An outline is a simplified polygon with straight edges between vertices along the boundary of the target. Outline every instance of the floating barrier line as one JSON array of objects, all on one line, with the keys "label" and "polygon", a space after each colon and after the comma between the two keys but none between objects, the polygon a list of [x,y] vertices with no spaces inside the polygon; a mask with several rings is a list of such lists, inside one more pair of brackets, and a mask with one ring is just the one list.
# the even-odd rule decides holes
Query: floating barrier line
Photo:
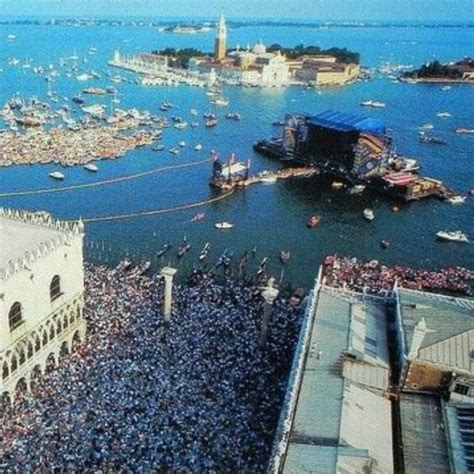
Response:
[{"label": "floating barrier line", "polygon": [[161,172],[166,171],[186,168],[201,165],[210,162],[212,159],[206,158],[207,159],[198,161],[176,165],[172,165],[154,169],[134,174],[111,179],[93,182],[56,188],[47,188],[35,190],[30,190],[7,193],[1,193],[0,198],[4,198],[44,194],[71,191],[81,189],[91,188],[103,185],[117,183],[139,178]]},{"label": "floating barrier line", "polygon": [[88,218],[82,218],[83,223],[92,223],[110,221],[123,220],[149,216],[153,216],[180,211],[193,208],[200,207],[222,200],[234,193],[234,189],[231,189],[230,191],[214,198],[194,203],[162,209],[152,210],[126,214]]}]

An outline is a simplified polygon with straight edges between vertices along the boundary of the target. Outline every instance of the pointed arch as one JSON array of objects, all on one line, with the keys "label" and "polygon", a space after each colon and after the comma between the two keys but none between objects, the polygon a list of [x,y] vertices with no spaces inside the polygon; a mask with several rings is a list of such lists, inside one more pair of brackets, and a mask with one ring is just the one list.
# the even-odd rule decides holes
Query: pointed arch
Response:
[{"label": "pointed arch", "polygon": [[4,360],[2,367],[2,380],[6,380],[9,377],[10,373],[10,369],[7,362],[5,361]]}]

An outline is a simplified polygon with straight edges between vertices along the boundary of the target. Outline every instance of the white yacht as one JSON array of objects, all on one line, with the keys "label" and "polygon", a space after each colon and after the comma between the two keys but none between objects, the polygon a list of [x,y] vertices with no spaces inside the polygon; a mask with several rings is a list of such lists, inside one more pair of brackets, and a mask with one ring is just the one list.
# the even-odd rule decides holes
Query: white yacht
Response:
[{"label": "white yacht", "polygon": [[457,231],[450,232],[446,231],[441,231],[437,232],[437,236],[440,240],[456,242],[467,243],[469,242],[468,236],[459,230]]},{"label": "white yacht", "polygon": [[194,148],[195,151],[199,151],[202,150],[203,146],[201,144],[197,144]]},{"label": "white yacht", "polygon": [[225,221],[224,222],[220,222],[215,224],[215,227],[218,229],[230,229],[234,227],[234,225]]},{"label": "white yacht", "polygon": [[84,165],[84,169],[85,169],[91,172],[96,172],[98,171],[98,167],[94,164],[93,163],[89,163],[89,164]]},{"label": "white yacht", "polygon": [[448,202],[451,204],[463,204],[466,200],[466,196],[456,195],[449,198],[448,197]]}]

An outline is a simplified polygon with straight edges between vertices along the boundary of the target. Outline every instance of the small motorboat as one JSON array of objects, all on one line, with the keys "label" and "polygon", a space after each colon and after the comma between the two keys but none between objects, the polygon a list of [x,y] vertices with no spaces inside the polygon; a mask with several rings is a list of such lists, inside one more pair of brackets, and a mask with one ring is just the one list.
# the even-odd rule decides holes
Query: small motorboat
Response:
[{"label": "small motorboat", "polygon": [[361,106],[375,108],[385,108],[386,104],[382,102],[378,101],[368,100],[370,101],[365,101],[360,104]]},{"label": "small motorboat", "polygon": [[196,222],[199,222],[205,219],[205,213],[203,212],[199,213],[197,213],[193,218],[192,220]]},{"label": "small motorboat", "polygon": [[318,216],[311,216],[306,224],[308,228],[314,228],[320,225],[321,221],[321,218]]},{"label": "small motorboat", "polygon": [[461,128],[457,128],[455,131],[456,134],[467,135],[474,135],[474,129]]},{"label": "small motorboat", "polygon": [[215,119],[208,119],[205,124],[206,127],[209,128],[215,127],[218,123],[217,119],[213,118]]},{"label": "small motorboat", "polygon": [[277,182],[277,176],[267,175],[265,176],[260,177],[259,181],[263,184],[273,184]]},{"label": "small motorboat", "polygon": [[462,204],[466,201],[466,197],[464,196],[456,195],[447,199],[447,201],[451,204]]},{"label": "small motorboat", "polygon": [[390,247],[390,243],[386,240],[382,240],[380,243],[382,248],[384,249],[388,249]]},{"label": "small motorboat", "polygon": [[165,146],[161,144],[159,145],[157,145],[151,149],[154,151],[163,151],[165,148]]},{"label": "small motorboat", "polygon": [[339,181],[334,181],[333,183],[332,181],[331,187],[334,189],[342,189],[344,187],[344,183]]},{"label": "small motorboat", "polygon": [[161,257],[171,248],[171,244],[170,243],[166,243],[164,244],[163,244],[159,251],[158,250],[157,255],[156,253],[157,258]]},{"label": "small motorboat", "polygon": [[431,130],[435,127],[431,124],[425,124],[419,127],[420,132],[421,131],[424,131]]},{"label": "small motorboat", "polygon": [[228,222],[224,221],[225,222],[220,222],[215,224],[215,227],[218,229],[224,230],[233,228],[234,226],[234,225]]},{"label": "small motorboat", "polygon": [[226,119],[238,121],[241,120],[241,115],[238,113],[229,113],[225,115]]},{"label": "small motorboat", "polygon": [[54,179],[59,180],[63,180],[65,177],[66,176],[62,173],[58,171],[53,172],[49,173],[49,176]]},{"label": "small motorboat", "polygon": [[201,144],[197,144],[194,148],[195,151],[199,151],[202,150],[203,146]]},{"label": "small motorboat", "polygon": [[267,266],[268,260],[267,256],[266,258],[265,256],[260,263],[259,268],[256,274],[259,276],[263,273],[265,272]]},{"label": "small motorboat", "polygon": [[452,117],[452,114],[448,112],[439,112],[435,115],[439,118],[448,118]]},{"label": "small motorboat", "polygon": [[184,141],[180,141],[179,144],[179,146],[183,148],[184,147],[186,146],[186,142]]},{"label": "small motorboat", "polygon": [[450,232],[446,231],[439,231],[436,235],[439,240],[456,242],[467,243],[469,242],[468,236],[461,231],[459,230],[457,231]]},{"label": "small motorboat", "polygon": [[178,248],[177,257],[179,259],[183,257],[191,248],[191,244],[188,243],[188,244],[181,246]]},{"label": "small motorboat", "polygon": [[353,185],[349,190],[349,194],[361,194],[366,188],[366,186],[364,185]]},{"label": "small motorboat", "polygon": [[363,214],[366,220],[371,221],[375,218],[375,216],[373,210],[369,208],[365,208],[367,209],[364,209]]},{"label": "small motorboat", "polygon": [[179,148],[172,148],[170,149],[169,150],[169,151],[171,154],[178,155],[180,151]]},{"label": "small motorboat", "polygon": [[195,109],[190,109],[190,114],[194,116],[197,116],[198,115],[198,111]]},{"label": "small motorboat", "polygon": [[221,266],[228,267],[230,264],[232,260],[233,256],[233,252],[229,249],[225,249],[223,253],[219,258],[215,266],[217,269]]},{"label": "small motorboat", "polygon": [[207,258],[209,253],[210,244],[208,241],[204,246],[199,256],[199,260],[202,261]]},{"label": "small motorboat", "polygon": [[447,91],[451,89],[451,86],[447,85],[443,86],[439,89],[442,91]]},{"label": "small motorboat", "polygon": [[282,264],[286,264],[290,259],[290,253],[289,251],[281,250],[280,253],[280,257],[279,257]]},{"label": "small motorboat", "polygon": [[98,171],[98,167],[94,164],[93,163],[89,163],[89,164],[84,165],[84,169],[91,172],[96,172]]},{"label": "small motorboat", "polygon": [[428,136],[422,135],[419,137],[419,141],[422,143],[432,144],[441,145],[447,145],[447,142],[444,140],[438,137],[432,136]]}]

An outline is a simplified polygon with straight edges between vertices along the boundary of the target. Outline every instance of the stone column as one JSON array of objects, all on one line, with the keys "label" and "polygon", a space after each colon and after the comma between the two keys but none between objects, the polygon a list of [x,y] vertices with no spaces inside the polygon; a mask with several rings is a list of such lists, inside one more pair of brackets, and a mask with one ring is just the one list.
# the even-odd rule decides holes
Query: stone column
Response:
[{"label": "stone column", "polygon": [[273,304],[280,291],[273,287],[274,279],[270,278],[267,286],[263,288],[262,295],[265,301],[263,308],[263,313],[261,326],[260,339],[260,346],[262,347],[265,345],[268,338],[269,328],[270,324],[270,320]]},{"label": "stone column", "polygon": [[173,278],[177,271],[177,269],[170,267],[165,267],[161,270],[160,274],[165,280],[165,284],[164,307],[164,317],[165,321],[169,322],[171,317],[172,299],[172,286]]}]

